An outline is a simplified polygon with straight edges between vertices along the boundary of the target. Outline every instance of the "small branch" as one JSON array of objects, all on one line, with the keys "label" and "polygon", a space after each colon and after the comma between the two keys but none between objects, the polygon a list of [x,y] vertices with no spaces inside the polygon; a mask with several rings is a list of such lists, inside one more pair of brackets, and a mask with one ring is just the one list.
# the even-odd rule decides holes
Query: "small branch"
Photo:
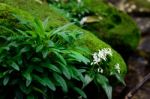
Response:
[{"label": "small branch", "polygon": [[139,82],[133,89],[131,89],[125,97],[125,99],[131,99],[133,96],[137,91],[139,89],[150,79],[150,73],[148,74],[144,77],[143,81]]}]

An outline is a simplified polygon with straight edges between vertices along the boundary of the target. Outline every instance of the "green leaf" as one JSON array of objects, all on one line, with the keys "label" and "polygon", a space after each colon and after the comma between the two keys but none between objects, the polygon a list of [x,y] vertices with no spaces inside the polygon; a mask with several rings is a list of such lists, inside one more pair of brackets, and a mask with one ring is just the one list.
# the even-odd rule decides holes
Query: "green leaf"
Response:
[{"label": "green leaf", "polygon": [[12,47],[10,46],[14,47],[18,47],[18,45],[15,41],[10,43],[9,42],[8,47]]},{"label": "green leaf", "polygon": [[50,51],[46,50],[41,52],[43,53],[42,54],[44,59],[48,56],[49,52]]},{"label": "green leaf", "polygon": [[31,84],[32,80],[31,73],[34,68],[34,67],[29,65],[29,67],[27,68],[28,69],[23,72],[22,73],[23,77],[27,78],[26,79],[26,85],[27,87]]},{"label": "green leaf", "polygon": [[96,81],[100,86],[101,84],[101,86],[105,92],[108,98],[108,99],[112,99],[112,88],[109,84],[109,83],[108,79],[104,76],[100,74],[97,74],[96,77]]},{"label": "green leaf", "polygon": [[42,78],[41,78],[38,76],[34,74],[32,76],[34,80],[38,81],[41,85],[46,86],[46,82],[43,81]]},{"label": "green leaf", "polygon": [[43,26],[45,31],[46,30],[48,26],[49,21],[49,17],[48,17],[43,21]]},{"label": "green leaf", "polygon": [[87,64],[91,61],[89,59],[85,57],[81,54],[75,51],[71,51],[71,55],[70,53],[69,56],[75,59],[79,62],[84,62],[82,63]]},{"label": "green leaf", "polygon": [[55,44],[52,40],[48,40],[48,47],[54,47],[55,45]]},{"label": "green leaf", "polygon": [[45,64],[44,67],[45,67],[58,73],[62,73],[58,67],[52,64]]},{"label": "green leaf", "polygon": [[112,99],[112,86],[111,86],[108,84],[104,85],[102,87],[106,93],[106,94],[108,98],[108,99]]},{"label": "green leaf", "polygon": [[58,33],[61,33],[59,32],[67,28],[72,25],[74,24],[72,23],[68,23],[70,24],[67,24],[56,29],[57,30],[52,31],[52,36]]},{"label": "green leaf", "polygon": [[28,36],[26,32],[18,29],[16,29],[20,34],[24,36]]},{"label": "green leaf", "polygon": [[17,34],[15,32],[8,28],[2,25],[0,25],[0,29],[1,28],[13,34]]},{"label": "green leaf", "polygon": [[26,79],[26,85],[27,87],[31,84],[32,80],[31,73],[33,68],[31,67],[29,67],[26,71],[22,73],[23,77],[27,78]]},{"label": "green leaf", "polygon": [[43,48],[44,46],[43,45],[39,45],[38,47],[37,45],[36,52],[40,52]]},{"label": "green leaf", "polygon": [[4,77],[5,76],[4,73],[0,72],[0,79]]},{"label": "green leaf", "polygon": [[73,73],[73,78],[75,78],[76,80],[76,78],[80,79],[84,84],[85,80],[82,74],[79,70],[72,66],[71,69]]},{"label": "green leaf", "polygon": [[67,65],[67,63],[63,56],[59,53],[55,51],[54,54],[58,57],[56,58],[60,59],[61,62],[65,65]]},{"label": "green leaf", "polygon": [[30,60],[33,62],[40,62],[42,60],[40,59],[42,58],[34,57]]},{"label": "green leaf", "polygon": [[26,85],[27,87],[31,84],[32,80],[26,80]]},{"label": "green leaf", "polygon": [[73,89],[84,98],[87,98],[86,93],[85,95],[84,90],[83,92],[80,88],[74,87]]},{"label": "green leaf", "polygon": [[19,67],[14,61],[11,65],[11,67],[18,71],[21,69]]},{"label": "green leaf", "polygon": [[10,76],[6,76],[3,80],[3,84],[5,87],[8,83],[10,78],[8,77]]},{"label": "green leaf", "polygon": [[65,92],[68,92],[68,88],[66,83],[64,79],[59,75],[55,73],[53,73],[53,75],[54,79],[58,82],[56,83],[60,83],[58,84],[63,88],[61,89]]},{"label": "green leaf", "polygon": [[4,46],[6,47],[1,47],[1,50],[4,50],[9,51],[10,49],[10,47],[8,46]]},{"label": "green leaf", "polygon": [[70,68],[65,65],[59,62],[57,62],[60,66],[59,67],[63,73],[64,75],[67,79],[71,79],[71,75],[69,71],[71,71],[68,69]]},{"label": "green leaf", "polygon": [[70,41],[69,35],[66,34],[68,33],[63,32],[58,35],[60,36],[66,41],[69,43]]},{"label": "green leaf", "polygon": [[115,76],[118,80],[119,81],[124,85],[126,85],[124,80],[122,76],[121,78],[121,75],[117,73],[115,73]]},{"label": "green leaf", "polygon": [[23,77],[24,77],[28,80],[31,81],[32,80],[31,73],[33,69],[33,66],[29,66],[27,70],[26,70],[22,73]]},{"label": "green leaf", "polygon": [[34,90],[44,95],[45,96],[46,96],[45,92],[39,88],[35,87],[33,87],[33,91]]},{"label": "green leaf", "polygon": [[71,78],[73,78],[79,81],[80,81],[79,77],[73,72],[75,71],[73,71],[71,66],[68,67],[70,67],[69,72],[71,76]]},{"label": "green leaf", "polygon": [[74,48],[78,50],[76,51],[78,51],[82,54],[90,55],[91,53],[89,49],[85,47],[82,47],[78,46]]},{"label": "green leaf", "polygon": [[37,34],[40,38],[44,38],[42,37],[46,34],[44,34],[45,32],[42,21],[37,18],[35,18],[33,23],[32,24],[35,30],[36,36]]},{"label": "green leaf", "polygon": [[4,76],[8,74],[9,74],[13,71],[11,70],[7,70],[9,71],[1,72],[0,74],[0,78],[6,77]]},{"label": "green leaf", "polygon": [[33,76],[35,80],[36,80],[44,86],[48,86],[51,90],[55,91],[56,90],[55,86],[50,79],[46,77],[42,78],[38,77],[40,76],[34,75]]},{"label": "green leaf", "polygon": [[20,51],[20,53],[22,53],[26,52],[30,50],[29,47],[23,47]]},{"label": "green leaf", "polygon": [[56,89],[55,85],[53,83],[49,78],[45,77],[44,79],[43,77],[43,80],[46,84],[51,90],[55,91]]},{"label": "green leaf", "polygon": [[84,77],[85,80],[84,81],[83,88],[89,84],[91,81],[92,83],[93,78],[88,75],[85,75],[85,79]]}]

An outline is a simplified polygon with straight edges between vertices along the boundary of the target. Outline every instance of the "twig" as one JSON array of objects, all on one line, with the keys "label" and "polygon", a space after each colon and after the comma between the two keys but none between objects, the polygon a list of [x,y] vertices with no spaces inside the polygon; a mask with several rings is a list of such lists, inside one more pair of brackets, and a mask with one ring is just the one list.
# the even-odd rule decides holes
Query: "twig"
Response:
[{"label": "twig", "polygon": [[139,82],[133,89],[131,89],[125,97],[125,99],[131,99],[133,95],[137,92],[137,90],[141,88],[144,84],[145,83],[150,79],[150,73],[148,74],[144,77],[143,81]]}]

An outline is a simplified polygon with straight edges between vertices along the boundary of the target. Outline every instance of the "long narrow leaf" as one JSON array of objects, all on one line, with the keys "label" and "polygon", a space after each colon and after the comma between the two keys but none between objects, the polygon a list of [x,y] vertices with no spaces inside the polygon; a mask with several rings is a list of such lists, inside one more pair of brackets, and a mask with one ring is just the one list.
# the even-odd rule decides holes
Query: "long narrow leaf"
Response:
[{"label": "long narrow leaf", "polygon": [[59,75],[55,73],[53,73],[53,76],[58,83],[59,83],[62,88],[62,89],[64,92],[68,92],[68,88],[66,83],[64,79]]},{"label": "long narrow leaf", "polygon": [[55,51],[54,54],[58,57],[56,58],[60,59],[61,62],[65,65],[67,65],[67,63],[63,56],[59,53]]},{"label": "long narrow leaf", "polygon": [[10,79],[7,75],[3,80],[3,84],[5,87],[8,83]]},{"label": "long narrow leaf", "polygon": [[14,61],[11,65],[11,67],[18,71],[20,70],[19,65],[18,67],[18,63],[17,65]]},{"label": "long narrow leaf", "polygon": [[87,98],[86,93],[85,95],[84,90],[83,92],[80,88],[74,87],[73,89],[84,98]]},{"label": "long narrow leaf", "polygon": [[108,79],[104,76],[100,74],[97,74],[96,77],[96,81],[100,86],[101,84],[101,86],[105,92],[108,98],[108,99],[112,99],[112,88],[109,84],[109,83]]},{"label": "long narrow leaf", "polygon": [[70,71],[68,66],[61,63],[62,62],[57,62],[59,65],[59,67],[67,79],[71,79],[71,75],[69,71]]}]

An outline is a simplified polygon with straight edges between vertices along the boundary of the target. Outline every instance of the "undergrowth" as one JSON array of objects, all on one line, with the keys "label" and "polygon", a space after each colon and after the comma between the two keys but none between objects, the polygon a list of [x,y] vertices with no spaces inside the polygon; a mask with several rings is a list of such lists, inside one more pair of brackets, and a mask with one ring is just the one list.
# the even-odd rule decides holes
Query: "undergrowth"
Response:
[{"label": "undergrowth", "polygon": [[[105,70],[105,68],[107,69],[109,76],[116,75],[117,79],[122,82],[123,81],[118,72],[113,70],[108,70],[107,66],[107,62],[102,61],[102,64],[98,64],[90,65],[90,61],[91,57],[90,52],[87,48],[85,48],[78,46],[73,46],[74,41],[79,40],[80,36],[83,35],[80,31],[70,31],[66,29],[73,24],[67,24],[61,27],[54,30],[48,30],[48,18],[43,22],[36,18],[32,21],[26,20],[14,15],[24,27],[24,30],[16,29],[12,30],[6,27],[1,25],[0,27],[10,33],[10,35],[0,35],[0,69],[0,95],[1,93],[0,99],[12,98],[21,99],[56,99],[69,97],[69,92],[72,91],[77,94],[70,98],[72,99],[74,98],[76,99],[80,97],[87,98],[86,94],[83,90],[91,81],[95,82],[98,87],[102,87],[106,93],[109,99],[111,99],[112,87],[109,83],[107,76],[101,72],[99,72],[99,68],[97,68],[97,65]],[[63,96],[55,95],[58,92],[58,93],[63,93]],[[110,56],[106,58],[111,58]]]}]

